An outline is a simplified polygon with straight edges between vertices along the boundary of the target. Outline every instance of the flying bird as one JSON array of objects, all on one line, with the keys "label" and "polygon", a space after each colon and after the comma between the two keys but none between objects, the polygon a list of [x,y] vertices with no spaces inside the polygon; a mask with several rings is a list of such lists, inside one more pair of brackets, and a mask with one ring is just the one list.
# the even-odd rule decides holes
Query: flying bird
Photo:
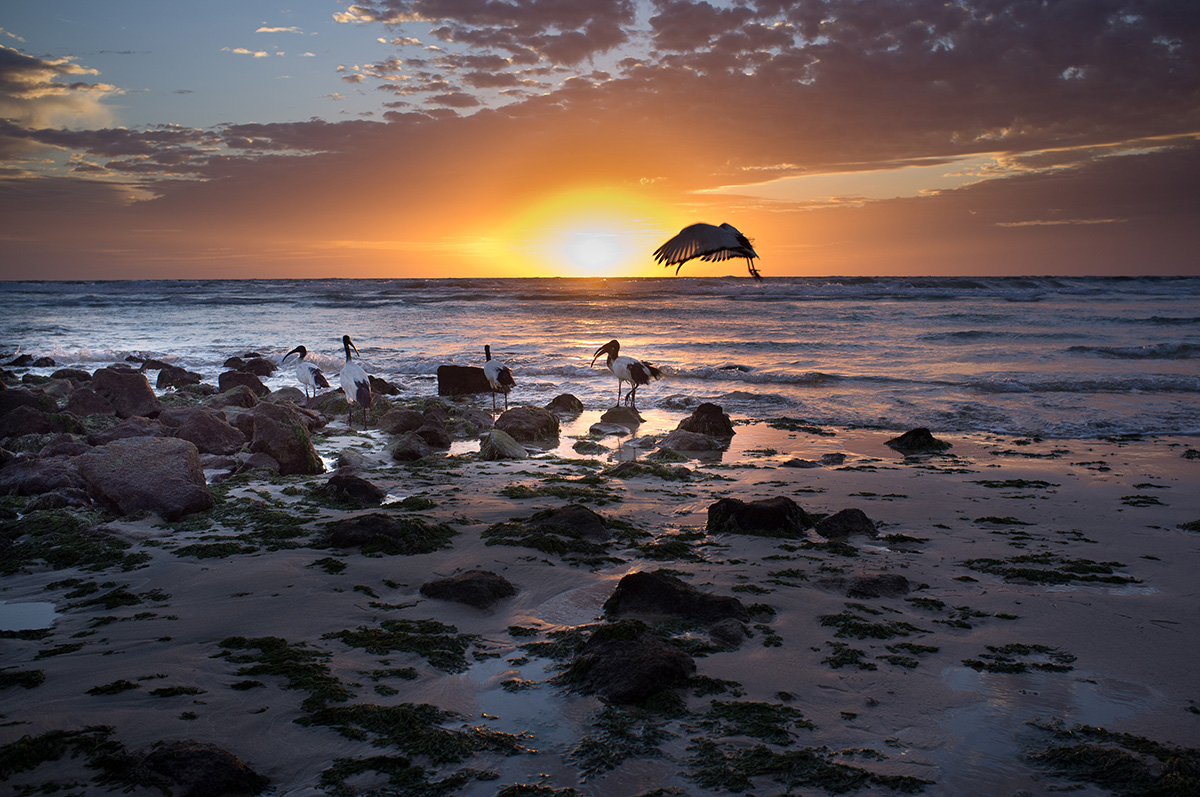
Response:
[{"label": "flying bird", "polygon": [[341,371],[340,378],[340,383],[348,401],[348,425],[352,426],[352,406],[356,401],[363,409],[363,418],[364,428],[367,424],[367,410],[372,406],[373,400],[369,378],[366,372],[359,363],[352,361],[351,350],[358,356],[358,350],[348,335],[344,335],[342,340],[346,355],[346,361]]},{"label": "flying bird", "polygon": [[502,362],[492,359],[490,345],[485,345],[485,352],[486,362],[484,368],[484,374],[492,390],[493,410],[495,412],[495,394],[499,392],[504,394],[505,409],[508,410],[508,394],[515,383],[511,370]]},{"label": "flying bird", "polygon": [[637,387],[661,376],[661,370],[649,363],[627,356],[619,355],[620,345],[617,340],[612,340],[598,349],[593,357],[592,366],[601,354],[606,354],[606,366],[618,379],[618,404],[621,403],[622,382],[628,382],[632,385],[624,401],[636,410],[635,395]]},{"label": "flying bird", "polygon": [[698,223],[686,227],[652,253],[656,261],[667,267],[675,265],[677,275],[681,266],[687,261],[697,257],[705,261],[722,261],[732,258],[741,257],[746,259],[750,275],[759,282],[762,278],[753,261],[758,257],[749,240],[739,230],[727,223],[716,226],[705,223]]},{"label": "flying bird", "polygon": [[292,354],[299,354],[295,371],[298,381],[304,386],[306,398],[309,398],[309,389],[311,388],[315,396],[317,388],[326,388],[330,386],[325,376],[315,364],[305,361],[307,351],[305,346],[301,345],[284,355],[280,362],[284,363]]}]

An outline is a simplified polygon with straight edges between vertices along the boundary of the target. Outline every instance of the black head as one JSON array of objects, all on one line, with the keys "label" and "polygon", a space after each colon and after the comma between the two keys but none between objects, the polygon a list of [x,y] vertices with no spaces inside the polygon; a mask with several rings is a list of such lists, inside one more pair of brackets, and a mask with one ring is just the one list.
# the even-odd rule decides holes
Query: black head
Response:
[{"label": "black head", "polygon": [[490,345],[485,345],[484,349],[485,351],[485,357],[488,362],[492,359]]},{"label": "black head", "polygon": [[301,361],[306,357],[307,351],[305,346],[301,345],[284,355],[280,362],[283,363],[293,354],[298,354]]},{"label": "black head", "polygon": [[606,354],[612,358],[618,357],[620,346],[618,341],[614,339],[600,347],[596,352],[593,358],[592,365],[601,354]]},{"label": "black head", "polygon": [[349,359],[351,350],[353,350],[356,355],[360,354],[352,341],[349,335],[343,335],[343,345],[346,352],[347,359]]}]

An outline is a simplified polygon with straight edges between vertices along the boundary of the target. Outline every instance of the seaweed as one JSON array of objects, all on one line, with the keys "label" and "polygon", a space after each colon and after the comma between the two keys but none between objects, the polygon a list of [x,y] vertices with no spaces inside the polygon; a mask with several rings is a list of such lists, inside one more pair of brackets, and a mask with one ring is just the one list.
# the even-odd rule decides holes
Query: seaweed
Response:
[{"label": "seaweed", "polygon": [[1137,578],[1116,575],[1113,570],[1127,566],[1117,561],[1099,562],[1083,559],[1072,559],[1049,553],[1018,555],[1007,559],[982,558],[966,560],[962,564],[972,570],[998,576],[1007,581],[1026,581],[1034,583],[1067,584],[1076,582],[1089,583],[1124,584],[1141,583]]},{"label": "seaweed", "polygon": [[[235,672],[240,676],[274,675],[285,679],[284,688],[309,692],[301,706],[310,711],[323,706],[329,701],[341,702],[350,699],[353,695],[340,680],[333,676],[325,662],[331,658],[331,654],[307,647],[304,643],[292,644],[279,637],[247,638],[234,635],[218,643],[225,651],[215,656],[237,664],[246,664]],[[257,655],[233,652],[257,650]]]},{"label": "seaweed", "polygon": [[429,620],[388,619],[381,622],[378,628],[359,627],[356,631],[346,630],[324,634],[323,639],[337,639],[350,646],[362,648],[374,655],[383,655],[398,651],[413,653],[422,656],[433,666],[447,672],[463,672],[469,667],[465,654],[480,642],[481,637],[477,635],[459,634],[456,627]]},{"label": "seaweed", "polygon": [[1001,646],[985,645],[987,652],[974,659],[966,659],[961,663],[975,670],[1001,674],[1017,674],[1026,673],[1034,670],[1048,672],[1067,672],[1072,670],[1075,656],[1060,649],[1038,644],[1011,643]]}]

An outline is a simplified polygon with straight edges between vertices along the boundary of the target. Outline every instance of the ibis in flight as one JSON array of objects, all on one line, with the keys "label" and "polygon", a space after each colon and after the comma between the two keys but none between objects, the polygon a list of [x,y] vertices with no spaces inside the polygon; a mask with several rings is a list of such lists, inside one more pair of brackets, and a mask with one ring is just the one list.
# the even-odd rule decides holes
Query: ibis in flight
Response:
[{"label": "ibis in flight", "polygon": [[629,382],[631,386],[624,402],[636,410],[635,393],[638,386],[646,384],[652,379],[659,379],[662,370],[647,362],[619,354],[621,344],[616,340],[612,340],[598,349],[593,357],[592,366],[601,354],[606,354],[606,366],[618,379],[618,404],[621,403],[622,382]]},{"label": "ibis in flight", "polygon": [[340,384],[348,402],[348,425],[352,426],[352,408],[355,401],[362,406],[364,427],[367,425],[367,410],[372,406],[373,398],[368,375],[361,365],[352,359],[351,350],[358,356],[358,351],[349,335],[344,335],[342,340],[346,355],[346,361],[341,371],[340,378]]},{"label": "ibis in flight", "polygon": [[292,354],[298,354],[298,358],[295,371],[297,379],[304,387],[307,399],[311,388],[314,396],[318,388],[326,388],[330,386],[325,376],[315,364],[305,361],[307,351],[305,346],[301,345],[284,355],[281,361],[282,365]]},{"label": "ibis in flight", "polygon": [[493,411],[495,411],[495,393],[504,393],[505,409],[508,410],[508,394],[515,383],[511,370],[502,362],[492,359],[490,345],[484,345],[486,362],[484,368],[484,374],[491,388],[493,403]]},{"label": "ibis in flight", "polygon": [[761,281],[761,276],[754,264],[754,259],[759,257],[749,241],[739,230],[727,223],[716,226],[705,223],[698,223],[686,227],[656,250],[653,255],[656,262],[663,263],[665,267],[676,266],[676,275],[685,262],[697,257],[704,261],[722,261],[732,258],[742,257],[746,259],[750,275],[757,281]]}]

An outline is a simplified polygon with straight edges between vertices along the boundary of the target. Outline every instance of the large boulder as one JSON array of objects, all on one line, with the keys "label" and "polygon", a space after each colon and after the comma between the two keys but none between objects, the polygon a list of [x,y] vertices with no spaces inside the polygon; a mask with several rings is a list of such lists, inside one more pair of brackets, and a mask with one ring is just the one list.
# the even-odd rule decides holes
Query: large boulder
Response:
[{"label": "large boulder", "polygon": [[651,617],[668,617],[710,623],[732,618],[741,621],[749,620],[749,612],[737,598],[710,594],[699,590],[675,576],[659,571],[655,572],[633,572],[622,577],[613,593],[604,605],[605,613],[617,615],[635,615]]},{"label": "large boulder", "polygon": [[276,364],[269,360],[260,356],[255,356],[243,361],[235,370],[243,372],[253,374],[260,377],[271,376],[277,368]]},{"label": "large boulder", "polygon": [[313,445],[308,431],[302,419],[288,406],[261,402],[253,409],[253,438],[250,444],[250,451],[258,453],[266,453],[279,463],[281,475],[324,473],[325,467]]},{"label": "large boulder", "polygon": [[393,555],[411,555],[428,553],[451,546],[454,530],[445,524],[431,524],[415,517],[396,517],[379,512],[347,518],[336,523],[329,530],[327,540],[329,546],[339,548],[360,547],[364,553],[378,552]]},{"label": "large boulder", "polygon": [[252,408],[258,404],[258,396],[250,386],[239,384],[231,386],[227,389],[221,389],[221,392],[205,401],[206,405],[216,409],[229,407]]},{"label": "large boulder", "polygon": [[564,393],[557,396],[548,403],[545,408],[549,411],[559,414],[568,415],[578,415],[582,413],[584,409],[582,401],[573,395],[568,393]]},{"label": "large boulder", "polygon": [[491,393],[491,387],[484,373],[483,368],[471,366],[447,365],[440,365],[437,370],[438,395],[458,395],[484,393]]},{"label": "large boulder", "polygon": [[117,411],[110,400],[88,387],[81,387],[73,391],[64,407],[64,410],[80,417],[95,415],[115,415]]},{"label": "large boulder", "polygon": [[193,443],[172,438],[139,437],[117,440],[77,458],[78,467],[90,495],[99,503],[115,513],[124,516],[150,511],[169,521],[212,508],[214,501],[206,486],[199,453]]},{"label": "large boulder", "polygon": [[934,437],[928,428],[920,427],[911,430],[897,437],[886,441],[886,445],[904,454],[937,453],[950,448],[953,445]]},{"label": "large boulder", "polygon": [[399,462],[410,462],[432,455],[434,450],[425,439],[414,431],[409,431],[397,438],[391,447],[390,453],[393,460]]},{"label": "large boulder", "polygon": [[817,579],[814,583],[820,588],[840,593],[850,598],[861,598],[899,597],[909,593],[912,587],[904,575],[889,573],[875,573],[873,574],[843,575],[828,576]]},{"label": "large boulder", "polygon": [[678,452],[711,452],[723,450],[727,447],[728,442],[706,434],[684,430],[676,429],[659,441],[659,447]]},{"label": "large boulder", "polygon": [[221,373],[218,378],[218,387],[222,394],[239,387],[246,387],[259,399],[270,393],[268,389],[255,374],[240,370],[238,371],[229,371]]},{"label": "large boulder", "polygon": [[862,510],[855,508],[847,508],[821,520],[815,524],[815,531],[822,536],[828,538],[839,538],[857,534],[872,537],[877,536],[877,529],[874,523]]},{"label": "large boulder", "polygon": [[452,443],[452,438],[442,423],[432,420],[427,422],[413,432],[424,440],[432,449],[446,450],[450,448]]},{"label": "large boulder", "polygon": [[804,530],[814,525],[806,512],[786,495],[773,498],[748,502],[732,498],[723,498],[708,507],[707,533],[737,533],[794,539],[804,537]]},{"label": "large boulder", "polygon": [[158,437],[163,435],[163,425],[156,420],[139,416],[135,416],[126,419],[120,423],[105,429],[89,434],[87,438],[88,444],[92,446],[103,446],[116,440],[120,439],[146,437]]},{"label": "large boulder", "polygon": [[318,489],[321,493],[337,500],[355,504],[363,507],[380,505],[387,494],[372,482],[349,472],[340,471],[334,473],[326,484]]},{"label": "large boulder", "polygon": [[676,428],[680,430],[702,434],[718,438],[731,438],[735,433],[729,416],[723,412],[723,408],[718,405],[706,402],[699,405],[689,417],[683,419]]},{"label": "large boulder", "polygon": [[399,435],[419,429],[426,423],[426,418],[421,412],[409,408],[397,407],[390,410],[379,419],[379,428],[390,435]]},{"label": "large boulder", "polygon": [[637,410],[631,407],[618,405],[610,408],[600,416],[600,422],[606,424],[617,424],[626,427],[631,430],[637,429],[644,420]]},{"label": "large boulder", "polygon": [[604,520],[599,514],[587,507],[579,504],[573,504],[562,507],[544,510],[535,513],[526,523],[527,527],[538,532],[552,534],[599,543],[611,541],[613,537]]},{"label": "large boulder", "polygon": [[212,410],[198,407],[165,410],[159,417],[159,421],[169,428],[171,436],[190,441],[195,444],[201,453],[210,454],[231,454],[241,449],[246,442],[246,435],[226,421],[224,416]]},{"label": "large boulder", "polygon": [[35,434],[45,434],[57,431],[55,427],[45,413],[30,406],[18,406],[0,417],[0,439]]},{"label": "large boulder", "polygon": [[156,383],[156,387],[161,390],[169,388],[177,388],[186,385],[200,384],[203,375],[189,371],[181,367],[168,365],[159,371]]},{"label": "large boulder", "polygon": [[640,621],[623,620],[616,623],[601,626],[595,630],[577,658],[570,665],[564,679],[575,689],[585,694],[596,694],[607,702],[619,704],[640,703],[663,691],[684,685],[697,669],[694,660],[685,652],[652,635]]},{"label": "large boulder", "polygon": [[81,488],[86,485],[74,461],[67,457],[50,457],[34,459],[15,459],[0,468],[0,495],[38,495],[65,488]]},{"label": "large boulder", "polygon": [[507,579],[491,571],[473,570],[452,576],[439,579],[423,584],[420,589],[421,594],[431,598],[463,603],[481,609],[485,609],[502,599],[515,595],[517,590]]},{"label": "large boulder", "polygon": [[124,368],[104,368],[96,371],[91,381],[91,388],[110,402],[119,418],[127,418],[136,416],[153,417],[161,412],[162,406],[143,373]]},{"label": "large boulder", "polygon": [[518,407],[505,411],[496,419],[495,428],[505,432],[518,442],[539,445],[553,444],[557,442],[559,434],[559,421],[556,415],[544,409],[531,407]]},{"label": "large boulder", "polygon": [[492,461],[528,458],[528,454],[522,445],[511,436],[502,430],[494,429],[482,436],[479,455],[482,460]]}]

